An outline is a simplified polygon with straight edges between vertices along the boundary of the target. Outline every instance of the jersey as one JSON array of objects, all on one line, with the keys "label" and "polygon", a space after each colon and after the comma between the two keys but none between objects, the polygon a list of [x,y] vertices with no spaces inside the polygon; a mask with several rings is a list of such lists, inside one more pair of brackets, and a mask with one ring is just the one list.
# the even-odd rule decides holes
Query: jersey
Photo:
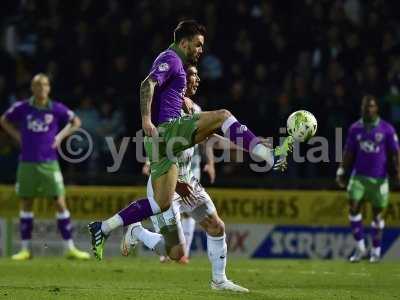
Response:
[{"label": "jersey", "polygon": [[[190,148],[183,151],[178,157],[179,179],[186,182],[190,182],[192,177],[194,177],[200,181],[201,171],[201,155],[198,143],[196,145]],[[194,103],[193,109],[194,113],[202,112],[200,106]],[[180,113],[183,114],[183,112]]]},{"label": "jersey", "polygon": [[387,162],[388,164],[387,158],[389,153],[397,152],[399,148],[399,144],[397,135],[392,125],[382,119],[378,119],[375,125],[366,126],[362,120],[353,123],[349,130],[346,142],[345,150],[351,152],[355,157],[355,161],[353,166],[352,175],[360,175],[375,178],[386,178],[388,173]]},{"label": "jersey", "polygon": [[57,160],[57,149],[52,149],[55,137],[61,128],[74,118],[74,113],[60,102],[53,101],[49,101],[48,106],[44,108],[35,107],[33,97],[28,100],[17,102],[8,109],[5,114],[6,119],[19,127],[22,143],[20,160],[24,162],[45,162]]},{"label": "jersey", "polygon": [[158,82],[154,92],[151,110],[152,121],[155,126],[172,120],[181,116],[181,110],[184,96],[186,89],[186,74],[181,56],[179,50],[172,46],[170,48],[160,54],[153,63],[149,76],[154,80]]}]

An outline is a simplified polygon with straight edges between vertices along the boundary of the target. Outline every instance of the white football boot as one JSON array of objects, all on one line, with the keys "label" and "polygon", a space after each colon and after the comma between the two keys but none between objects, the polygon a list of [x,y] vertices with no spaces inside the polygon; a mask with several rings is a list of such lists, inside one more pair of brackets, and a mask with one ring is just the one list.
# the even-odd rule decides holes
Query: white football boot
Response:
[{"label": "white football boot", "polygon": [[350,262],[355,263],[359,262],[367,256],[367,251],[365,250],[363,250],[358,247],[357,246],[354,253],[349,259]]},{"label": "white football boot", "polygon": [[235,292],[248,293],[249,291],[248,289],[240,286],[234,283],[230,280],[227,280],[220,283],[216,283],[213,281],[211,281],[211,289],[216,290],[223,290]]},{"label": "white football boot", "polygon": [[133,229],[141,224],[142,223],[138,222],[129,225],[122,239],[120,247],[121,253],[124,256],[129,256],[130,252],[136,247],[139,242],[138,238],[134,235],[133,230]]}]

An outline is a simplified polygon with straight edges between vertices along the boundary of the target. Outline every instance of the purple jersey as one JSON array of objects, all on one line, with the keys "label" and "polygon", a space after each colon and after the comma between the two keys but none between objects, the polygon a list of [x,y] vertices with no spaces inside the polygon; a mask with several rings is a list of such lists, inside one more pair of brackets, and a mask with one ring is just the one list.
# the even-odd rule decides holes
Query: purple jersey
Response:
[{"label": "purple jersey", "polygon": [[17,102],[6,111],[5,116],[8,120],[18,126],[21,134],[21,139],[22,143],[21,148],[21,155],[20,160],[27,162],[43,162],[57,160],[57,149],[53,149],[52,146],[56,135],[62,127],[72,120],[74,113],[61,103],[53,101],[50,101],[47,108],[39,108],[33,105],[32,98],[29,100]]},{"label": "purple jersey", "polygon": [[160,54],[153,63],[150,73],[150,77],[157,82],[153,98],[151,116],[152,114],[152,121],[156,126],[164,122],[166,122],[181,116],[181,110],[186,87],[186,72],[185,72],[182,60],[174,50],[168,49]]},{"label": "purple jersey", "polygon": [[387,160],[388,154],[397,152],[399,148],[398,138],[393,126],[384,120],[380,119],[377,124],[369,129],[366,128],[362,120],[353,123],[349,130],[346,143],[345,150],[351,152],[355,157],[352,174],[356,175],[360,175],[377,178],[385,178],[387,175]]}]

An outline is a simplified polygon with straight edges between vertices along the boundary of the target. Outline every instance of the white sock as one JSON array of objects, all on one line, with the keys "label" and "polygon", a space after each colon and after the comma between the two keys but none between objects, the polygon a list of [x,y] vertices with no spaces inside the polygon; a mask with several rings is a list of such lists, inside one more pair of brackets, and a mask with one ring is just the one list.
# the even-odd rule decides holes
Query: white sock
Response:
[{"label": "white sock", "polygon": [[207,234],[207,242],[208,256],[210,261],[212,265],[212,279],[215,283],[219,283],[227,280],[225,272],[227,257],[227,245],[225,239],[225,235],[218,237],[213,237]]},{"label": "white sock", "polygon": [[226,119],[223,123],[221,127],[222,132],[225,134],[226,134],[226,133],[231,126],[233,124],[239,121],[233,116],[230,116],[230,117]]},{"label": "white sock", "polygon": [[192,244],[195,227],[195,220],[191,217],[190,217],[181,218],[181,222],[185,239],[186,244],[185,251],[185,256],[189,257],[190,253],[191,244]]},{"label": "white sock", "polygon": [[65,249],[70,250],[74,248],[74,246],[75,248],[74,243],[72,239],[67,239],[69,240],[63,240],[64,245]]},{"label": "white sock", "polygon": [[258,145],[254,146],[250,153],[262,159],[271,167],[274,165],[274,150],[265,146],[266,145],[261,144],[256,144]]},{"label": "white sock", "polygon": [[364,252],[365,250],[366,252],[366,248],[364,239],[360,239],[362,240],[357,241],[357,246],[359,249],[360,250]]},{"label": "white sock", "polygon": [[21,249],[24,250],[28,250],[28,252],[31,248],[31,240],[21,240]]},{"label": "white sock", "polygon": [[379,257],[380,257],[381,253],[381,247],[372,247],[371,251],[373,255],[375,255]]},{"label": "white sock", "polygon": [[110,218],[102,222],[101,229],[103,233],[107,235],[112,231],[117,228],[123,226],[123,221],[120,215],[118,213],[116,214]]},{"label": "white sock", "polygon": [[146,229],[140,224],[141,225],[134,226],[131,231],[131,235],[135,235],[139,240],[143,242],[145,246],[152,250],[154,250],[156,245],[160,242],[163,238],[161,234],[152,232]]}]

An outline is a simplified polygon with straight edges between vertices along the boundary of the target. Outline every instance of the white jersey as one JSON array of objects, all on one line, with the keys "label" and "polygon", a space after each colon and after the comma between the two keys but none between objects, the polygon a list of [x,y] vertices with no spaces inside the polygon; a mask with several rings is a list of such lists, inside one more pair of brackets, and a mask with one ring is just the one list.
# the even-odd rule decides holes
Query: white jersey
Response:
[{"label": "white jersey", "polygon": [[[199,145],[196,144],[194,147],[185,150],[180,154],[178,158],[179,174],[179,179],[186,182],[190,182],[193,176],[200,181],[201,167],[201,155]],[[194,103],[194,112],[201,112],[201,107]]]}]

